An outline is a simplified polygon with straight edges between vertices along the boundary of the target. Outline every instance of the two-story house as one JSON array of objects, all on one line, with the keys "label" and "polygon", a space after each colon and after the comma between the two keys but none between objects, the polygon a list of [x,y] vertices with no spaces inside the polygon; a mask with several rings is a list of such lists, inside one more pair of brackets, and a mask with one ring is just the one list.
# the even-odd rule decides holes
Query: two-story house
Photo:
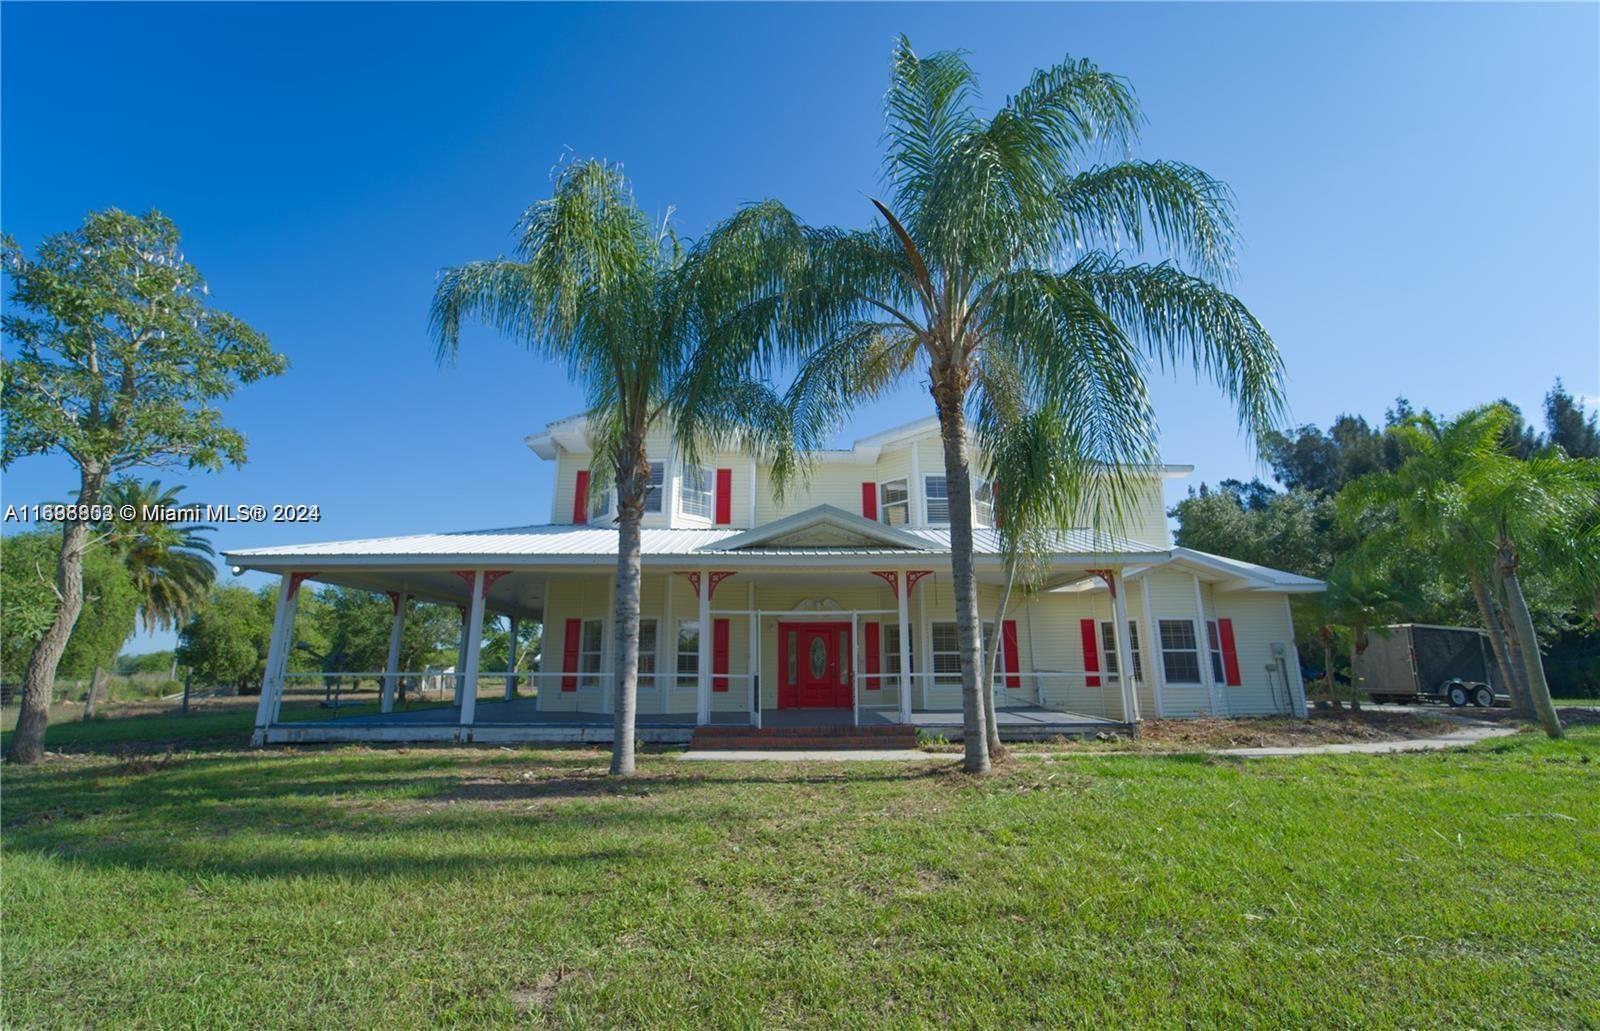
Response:
[{"label": "two-story house", "polygon": [[[705,456],[703,467],[684,464],[664,436],[649,442],[653,473],[643,537],[638,727],[643,740],[685,740],[696,726],[910,724],[958,735],[962,703],[950,577],[948,507],[937,422],[930,418],[814,455],[808,478],[777,496],[767,467],[743,452]],[[257,742],[352,740],[609,740],[613,708],[613,589],[617,541],[611,492],[591,488],[592,448],[584,417],[555,422],[526,441],[537,456],[556,465],[550,522],[535,526],[244,550],[227,554],[236,567],[282,573],[279,607],[256,732]],[[1014,599],[1001,622],[994,691],[1003,736],[1035,736],[1161,717],[1305,712],[1288,595],[1323,589],[1320,581],[1174,546],[1165,515],[1163,481],[1189,473],[1184,465],[1145,469],[1145,494],[1118,526],[1060,532],[1045,590]],[[389,593],[396,610],[388,669],[362,672],[382,683],[379,714],[286,723],[279,718],[292,640],[295,592],[306,579]],[[397,669],[400,634],[410,599],[459,606],[463,625],[451,705],[402,710],[395,705],[397,683],[421,672]],[[483,622],[490,613],[543,624],[540,669],[531,675],[486,674],[477,668]],[[1004,576],[984,483],[974,488],[980,610],[991,633]]]}]

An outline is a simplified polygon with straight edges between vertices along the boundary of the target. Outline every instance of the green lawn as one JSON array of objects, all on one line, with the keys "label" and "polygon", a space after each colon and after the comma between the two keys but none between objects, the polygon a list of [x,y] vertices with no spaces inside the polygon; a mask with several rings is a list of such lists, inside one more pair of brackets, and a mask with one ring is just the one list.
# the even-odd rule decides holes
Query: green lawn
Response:
[{"label": "green lawn", "polygon": [[70,757],[4,772],[4,1025],[413,1025],[420,1022],[638,1025],[1143,1024],[1591,1026],[1600,1021],[1600,732],[1591,726],[1553,743],[1529,733],[1452,753],[1237,761],[1178,756],[1092,755],[1020,759],[981,782],[928,764],[691,764],[651,755],[634,783],[607,781],[599,751],[359,749]]}]

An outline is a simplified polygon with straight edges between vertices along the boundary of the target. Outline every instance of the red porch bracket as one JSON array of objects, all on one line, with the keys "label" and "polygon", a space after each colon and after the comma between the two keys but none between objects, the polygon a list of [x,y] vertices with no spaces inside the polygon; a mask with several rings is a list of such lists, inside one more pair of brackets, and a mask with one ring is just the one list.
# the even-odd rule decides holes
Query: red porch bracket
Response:
[{"label": "red porch bracket", "polygon": [[933,570],[913,570],[906,573],[907,593],[909,599],[919,581],[924,578],[933,574]]},{"label": "red porch bracket", "polygon": [[[887,583],[895,597],[899,597],[899,579],[897,571],[888,571],[872,570],[871,573]],[[906,572],[906,590],[908,599],[921,579],[932,574],[933,570],[914,570]]]},{"label": "red porch bracket", "polygon": [[314,572],[294,572],[290,573],[289,595],[291,599],[297,597],[299,588],[303,582],[318,574]]},{"label": "red porch bracket", "polygon": [[1114,570],[1102,569],[1090,569],[1085,571],[1091,575],[1100,578],[1105,583],[1113,598],[1117,595],[1117,591],[1114,574]]},{"label": "red porch bracket", "polygon": [[[481,594],[486,597],[489,589],[497,580],[509,574],[510,570],[485,570]],[[454,574],[463,580],[467,585],[470,592],[477,570],[453,570]]]},{"label": "red porch bracket", "polygon": [[391,603],[392,612],[397,615],[400,610],[400,605],[401,593],[396,591],[387,591],[385,592]]},{"label": "red porch bracket", "polygon": [[[711,571],[709,575],[708,600],[714,597],[715,589],[725,580],[735,575],[737,571]],[[701,589],[701,574],[697,571],[679,571],[679,575],[684,575],[692,587],[697,598],[699,597]]]}]

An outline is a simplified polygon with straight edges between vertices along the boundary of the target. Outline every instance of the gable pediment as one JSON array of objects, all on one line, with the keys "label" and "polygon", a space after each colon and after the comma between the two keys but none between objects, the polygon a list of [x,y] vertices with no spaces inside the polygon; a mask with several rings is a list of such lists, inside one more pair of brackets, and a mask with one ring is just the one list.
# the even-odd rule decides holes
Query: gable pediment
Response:
[{"label": "gable pediment", "polygon": [[829,505],[821,505],[723,540],[716,546],[716,550],[845,549],[852,548],[928,550],[928,542],[910,534]]}]

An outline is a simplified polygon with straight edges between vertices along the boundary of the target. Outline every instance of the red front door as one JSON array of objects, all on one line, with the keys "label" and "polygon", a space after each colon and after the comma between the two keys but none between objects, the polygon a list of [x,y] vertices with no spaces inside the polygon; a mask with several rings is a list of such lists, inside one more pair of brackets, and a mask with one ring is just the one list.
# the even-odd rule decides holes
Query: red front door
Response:
[{"label": "red front door", "polygon": [[824,623],[799,622],[779,624],[779,708],[847,708],[851,706],[851,629],[849,623]]}]

